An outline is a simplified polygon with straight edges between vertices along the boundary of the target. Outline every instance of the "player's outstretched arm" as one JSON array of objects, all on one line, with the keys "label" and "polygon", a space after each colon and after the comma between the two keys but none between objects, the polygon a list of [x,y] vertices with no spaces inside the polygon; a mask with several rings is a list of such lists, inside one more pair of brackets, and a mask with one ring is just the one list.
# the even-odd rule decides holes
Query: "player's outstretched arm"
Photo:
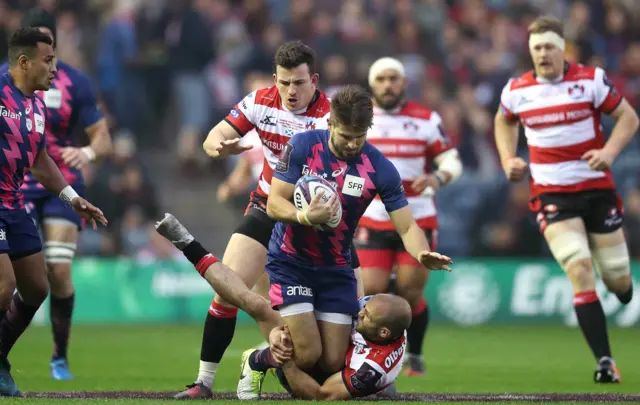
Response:
[{"label": "player's outstretched arm", "polygon": [[71,205],[75,212],[92,224],[95,230],[97,227],[96,220],[106,226],[108,221],[107,221],[102,211],[78,195],[76,191],[67,183],[59,169],[55,163],[47,153],[46,148],[42,148],[38,153],[31,168],[31,171],[39,182],[48,190],[57,195],[64,201]]},{"label": "player's outstretched arm", "polygon": [[303,371],[298,368],[294,361],[290,361],[285,363],[282,367],[290,387],[295,396],[299,398],[313,400],[342,400],[353,399],[342,377],[342,372],[338,372],[327,379],[323,385],[318,384],[313,378]]},{"label": "player's outstretched arm", "polygon": [[448,264],[452,263],[451,259],[445,256],[431,251],[429,244],[423,231],[416,222],[409,206],[405,206],[389,213],[391,220],[403,243],[406,251],[428,268],[434,270],[445,270],[450,271]]},{"label": "player's outstretched arm", "polygon": [[203,144],[204,151],[211,157],[215,159],[223,158],[229,155],[236,155],[252,148],[252,145],[243,146],[239,145],[240,135],[228,122],[223,120],[214,127],[209,133]]}]

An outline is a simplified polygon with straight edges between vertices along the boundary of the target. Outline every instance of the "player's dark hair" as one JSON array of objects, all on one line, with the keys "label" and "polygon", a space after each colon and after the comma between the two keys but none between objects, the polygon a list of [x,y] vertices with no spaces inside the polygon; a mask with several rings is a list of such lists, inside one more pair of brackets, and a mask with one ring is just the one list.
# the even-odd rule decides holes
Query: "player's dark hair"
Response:
[{"label": "player's dark hair", "polygon": [[53,36],[54,42],[54,47],[56,41],[57,35],[56,24],[56,18],[53,14],[46,10],[42,8],[32,8],[25,12],[22,18],[21,23],[21,28],[35,28],[42,27],[46,28],[50,30]]},{"label": "player's dark hair", "polygon": [[44,43],[48,45],[53,45],[53,39],[48,35],[35,28],[22,28],[15,31],[9,42],[9,47],[8,56],[10,65],[13,66],[17,63],[20,56],[24,55],[31,59],[35,56],[36,48],[37,50],[38,43]]},{"label": "player's dark hair", "polygon": [[292,69],[307,63],[310,73],[314,73],[315,65],[315,53],[313,49],[305,44],[301,41],[297,40],[298,41],[290,41],[283,44],[276,51],[274,59],[274,73],[276,65],[286,69]]},{"label": "player's dark hair", "polygon": [[331,99],[331,112],[330,119],[335,124],[343,125],[360,129],[364,131],[370,128],[373,122],[373,105],[370,93],[362,87],[357,85],[347,85],[334,94]]},{"label": "player's dark hair", "polygon": [[553,16],[547,15],[545,16],[541,16],[536,19],[528,27],[528,35],[535,34],[541,34],[545,32],[554,32],[564,39],[564,27],[562,21]]}]

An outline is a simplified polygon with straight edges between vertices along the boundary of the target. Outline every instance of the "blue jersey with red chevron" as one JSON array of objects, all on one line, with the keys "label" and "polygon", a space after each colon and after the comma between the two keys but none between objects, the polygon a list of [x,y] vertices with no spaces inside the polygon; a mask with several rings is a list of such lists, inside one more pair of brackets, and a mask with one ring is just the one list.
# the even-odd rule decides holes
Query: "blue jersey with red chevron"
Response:
[{"label": "blue jersey with red chevron", "polygon": [[23,195],[20,190],[26,174],[33,164],[37,154],[45,148],[45,122],[46,110],[43,100],[36,95],[26,96],[16,87],[12,77],[9,73],[0,74],[0,211],[12,211],[24,209]]},{"label": "blue jersey with red chevron", "polygon": [[269,246],[269,256],[310,266],[349,267],[351,260],[351,245],[358,222],[373,199],[379,195],[389,213],[408,205],[400,177],[394,165],[377,149],[367,142],[358,156],[345,160],[338,159],[329,148],[330,130],[314,130],[295,135],[285,147],[275,168],[274,177],[294,185],[302,175],[313,174],[322,176],[334,185],[340,199],[343,211],[342,220],[336,228],[326,231],[307,226],[278,222],[274,228]]},{"label": "blue jersey with red chevron", "polygon": [[[58,62],[56,74],[48,91],[35,93],[43,99],[47,108],[46,127],[47,149],[48,153],[54,161],[69,184],[77,188],[83,188],[83,179],[80,170],[72,167],[65,163],[61,155],[61,147],[76,146],[72,138],[73,132],[77,127],[83,130],[97,122],[104,117],[97,104],[91,81],[87,76],[75,68],[63,62]],[[37,198],[50,194],[35,178],[31,173],[27,173],[22,190],[28,198]],[[6,64],[0,67],[0,72],[4,72],[9,68]]]}]

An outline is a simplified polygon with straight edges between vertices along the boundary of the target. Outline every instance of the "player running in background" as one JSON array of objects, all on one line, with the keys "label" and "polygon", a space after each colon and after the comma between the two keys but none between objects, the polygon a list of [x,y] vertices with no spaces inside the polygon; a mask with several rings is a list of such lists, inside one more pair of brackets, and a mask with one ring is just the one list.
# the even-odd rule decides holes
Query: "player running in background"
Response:
[{"label": "player running in background", "polygon": [[[28,326],[39,307],[48,295],[49,285],[40,236],[33,221],[25,209],[21,188],[27,171],[31,170],[39,182],[48,190],[73,207],[76,213],[96,226],[95,219],[106,225],[106,220],[101,211],[79,196],[67,182],[46,149],[45,132],[46,108],[44,102],[36,93],[50,88],[56,72],[55,56],[52,37],[34,28],[20,29],[13,34],[9,46],[9,72],[0,75],[0,132],[4,135],[0,139],[0,169],[0,277],[0,395],[19,397],[20,393],[11,376],[8,356],[12,347]],[[16,287],[19,293],[13,294]]]},{"label": "player running in background", "polygon": [[[331,113],[328,130],[314,130],[297,135],[288,142],[275,169],[267,210],[270,217],[277,221],[269,245],[267,268],[271,285],[270,293],[271,303],[279,312],[290,332],[295,352],[295,361],[299,368],[308,369],[317,364],[316,373],[330,375],[341,369],[347,351],[352,318],[358,311],[357,281],[350,263],[353,234],[364,212],[376,195],[380,195],[397,231],[410,254],[428,268],[449,270],[450,258],[430,251],[425,234],[414,220],[406,199],[400,177],[393,164],[365,140],[373,119],[373,107],[370,94],[357,86],[347,86],[337,92],[331,100]],[[255,399],[260,396],[262,381],[268,368],[274,366],[273,359],[268,349],[245,352],[238,392],[239,399]],[[337,192],[322,203],[319,194],[314,197],[306,209],[298,210],[292,202],[295,184],[300,177],[308,174],[320,176],[333,183]],[[319,231],[314,225],[325,224],[334,218],[338,209],[342,210],[341,220],[334,229]]]},{"label": "player running in background", "polygon": [[[252,92],[234,107],[226,118],[213,128],[204,143],[204,151],[213,158],[222,158],[249,150],[252,145],[240,146],[240,139],[254,128],[263,143],[264,163],[257,189],[252,193],[243,221],[233,233],[223,257],[223,262],[239,275],[250,289],[265,274],[266,254],[274,223],[267,215],[266,208],[274,168],[285,145],[295,134],[315,128],[326,128],[331,105],[325,94],[317,89],[319,75],[315,71],[315,55],[312,49],[298,40],[281,45],[274,56],[275,71],[273,75],[275,85]],[[238,309],[216,294],[210,306],[203,331],[199,371],[197,379],[182,392],[176,395],[176,399],[193,399],[212,398],[211,390],[217,367],[233,337]],[[360,267],[354,252],[354,268]]]},{"label": "player running in background", "polygon": [[[47,150],[67,181],[80,195],[84,195],[85,188],[81,169],[91,162],[110,153],[111,149],[111,139],[106,120],[97,105],[90,79],[78,70],[61,61],[57,61],[55,75],[49,91],[35,93],[45,101],[47,114],[45,133],[47,140]],[[52,378],[58,380],[72,379],[67,360],[68,345],[75,298],[71,274],[71,265],[76,249],[79,231],[84,226],[83,219],[71,208],[39,183],[32,173],[27,173],[22,189],[27,209],[41,228],[44,241],[44,250],[51,295],[50,304],[50,315],[54,345],[50,366]],[[21,23],[23,28],[35,27],[52,37],[56,48],[56,18],[46,10],[37,8],[26,11]],[[74,130],[79,127],[85,131],[91,144],[84,147],[77,147],[72,139]],[[9,69],[7,64],[0,72]]]},{"label": "player running in background", "polygon": [[384,294],[359,299],[359,312],[356,326],[348,338],[348,351],[339,370],[320,384],[291,361],[294,348],[285,341],[291,341],[289,336],[283,341],[282,335],[288,332],[275,328],[282,325],[282,320],[276,311],[272,310],[269,301],[249,290],[241,278],[207,251],[202,246],[174,216],[165,213],[165,218],[156,224],[157,231],[180,249],[212,287],[220,295],[228,302],[245,311],[261,325],[261,330],[269,332],[271,345],[269,352],[277,359],[285,361],[282,369],[287,381],[287,389],[299,398],[323,400],[345,400],[374,394],[382,391],[392,383],[400,373],[406,344],[406,330],[411,318],[411,311],[407,302],[402,298]]},{"label": "player running in background", "polygon": [[[597,361],[594,381],[600,383],[620,383],[620,376],[612,356],[608,336],[605,315],[597,294],[593,263],[606,286],[625,305],[633,298],[629,256],[622,228],[622,205],[615,188],[610,169],[614,160],[633,137],[638,128],[638,117],[626,100],[620,96],[602,69],[564,62],[563,23],[552,17],[540,17],[529,26],[529,48],[535,69],[516,79],[511,79],[503,89],[500,109],[495,116],[495,138],[505,173],[509,180],[518,181],[524,178],[528,167],[531,174],[531,209],[536,213],[540,228],[554,257],[567,274],[574,291],[574,306],[580,328]],[[517,155],[518,123],[523,125],[529,149],[529,165]],[[606,143],[600,121],[601,113],[612,116],[617,122],[609,139]]]},{"label": "player running in background", "polygon": [[[373,93],[374,116],[373,125],[367,136],[367,141],[380,150],[393,164],[399,172],[411,211],[418,225],[426,235],[432,249],[436,249],[436,241],[438,222],[433,193],[440,188],[458,179],[462,173],[462,167],[457,150],[452,147],[442,129],[442,121],[438,114],[414,102],[404,100],[404,95],[407,85],[404,66],[397,59],[385,57],[376,61],[370,68],[368,81]],[[381,199],[377,197],[366,210],[356,232],[356,245],[361,263],[365,295],[388,292],[392,271],[396,267],[395,293],[406,299],[412,307],[412,319],[408,334],[408,375],[424,375],[425,368],[422,356],[422,347],[429,320],[429,312],[424,293],[429,273],[405,248]],[[430,167],[432,161],[439,169],[432,173]]]}]

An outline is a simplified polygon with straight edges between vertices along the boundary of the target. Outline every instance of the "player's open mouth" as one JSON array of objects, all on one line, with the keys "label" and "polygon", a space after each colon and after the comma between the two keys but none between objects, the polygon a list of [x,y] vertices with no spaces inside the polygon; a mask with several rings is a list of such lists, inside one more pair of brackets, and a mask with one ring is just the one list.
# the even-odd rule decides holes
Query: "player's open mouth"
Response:
[{"label": "player's open mouth", "polygon": [[288,98],[288,102],[291,104],[295,104],[297,102],[297,98]]}]

